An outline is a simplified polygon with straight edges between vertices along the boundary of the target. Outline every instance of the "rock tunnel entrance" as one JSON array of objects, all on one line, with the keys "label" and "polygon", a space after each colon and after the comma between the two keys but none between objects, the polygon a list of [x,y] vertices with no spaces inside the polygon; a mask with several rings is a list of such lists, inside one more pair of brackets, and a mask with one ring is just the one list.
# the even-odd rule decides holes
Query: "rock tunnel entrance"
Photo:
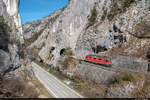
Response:
[{"label": "rock tunnel entrance", "polygon": [[64,48],[60,50],[60,55],[63,56],[64,56],[65,52],[65,48]]}]

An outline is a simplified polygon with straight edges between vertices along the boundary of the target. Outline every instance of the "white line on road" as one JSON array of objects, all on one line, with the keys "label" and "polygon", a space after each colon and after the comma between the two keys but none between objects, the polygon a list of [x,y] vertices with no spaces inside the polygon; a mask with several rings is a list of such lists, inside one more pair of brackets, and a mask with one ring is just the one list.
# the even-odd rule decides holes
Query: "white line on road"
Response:
[{"label": "white line on road", "polygon": [[45,83],[44,85],[44,83],[40,78],[39,79],[37,74],[37,76],[38,80],[40,80],[40,81],[46,88],[49,92],[51,94],[55,97],[57,98],[57,94],[56,96],[55,93],[49,88],[48,87]]},{"label": "white line on road", "polygon": [[[38,68],[46,73],[52,77],[56,80],[62,85],[71,91],[75,94],[79,96],[81,98],[83,98],[83,96],[82,96],[74,90],[69,87],[65,84],[59,80],[54,76],[46,71],[38,65],[36,63],[32,62],[33,67],[37,66]],[[49,88],[46,84],[45,86],[57,99],[58,96],[50,89]],[[41,79],[37,78],[43,83],[44,84]],[[66,94],[65,91],[64,93]]]}]

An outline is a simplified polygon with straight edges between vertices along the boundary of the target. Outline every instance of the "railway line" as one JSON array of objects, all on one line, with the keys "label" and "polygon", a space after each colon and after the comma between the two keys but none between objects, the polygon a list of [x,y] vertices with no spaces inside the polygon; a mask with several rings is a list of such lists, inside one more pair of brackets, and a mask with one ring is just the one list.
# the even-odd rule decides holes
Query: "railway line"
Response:
[{"label": "railway line", "polygon": [[138,72],[136,71],[130,70],[125,68],[121,68],[117,66],[112,65],[111,67],[105,66],[100,64],[84,61],[86,60],[81,60],[81,64],[84,64],[92,66],[90,67],[94,66],[95,67],[105,69],[103,70],[114,71],[120,73],[127,73],[125,72],[137,73],[141,74],[150,75],[149,73]]}]

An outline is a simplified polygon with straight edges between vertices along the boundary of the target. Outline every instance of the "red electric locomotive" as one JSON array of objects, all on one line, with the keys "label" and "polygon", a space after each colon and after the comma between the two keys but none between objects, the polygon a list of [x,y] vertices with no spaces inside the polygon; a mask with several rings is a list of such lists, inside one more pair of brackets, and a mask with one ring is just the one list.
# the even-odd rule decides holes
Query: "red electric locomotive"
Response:
[{"label": "red electric locomotive", "polygon": [[111,58],[105,56],[93,55],[88,55],[87,57],[86,55],[85,61],[92,62],[98,64],[99,64],[110,67],[112,66],[112,63]]}]

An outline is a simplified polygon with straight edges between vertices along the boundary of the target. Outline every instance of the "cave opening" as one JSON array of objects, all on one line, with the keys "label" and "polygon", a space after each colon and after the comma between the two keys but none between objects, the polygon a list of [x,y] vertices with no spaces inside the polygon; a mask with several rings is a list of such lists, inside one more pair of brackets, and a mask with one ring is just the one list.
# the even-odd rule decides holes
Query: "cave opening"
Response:
[{"label": "cave opening", "polygon": [[40,62],[43,63],[43,61],[44,60],[40,59]]},{"label": "cave opening", "polygon": [[147,57],[150,62],[150,52],[147,52]]},{"label": "cave opening", "polygon": [[113,25],[113,28],[114,32],[124,33],[115,25]]},{"label": "cave opening", "polygon": [[64,48],[60,50],[60,55],[63,56],[64,56],[65,52],[65,48]]},{"label": "cave opening", "polygon": [[51,54],[55,49],[55,47],[51,47],[50,52]]},{"label": "cave opening", "polygon": [[97,46],[92,48],[93,52],[96,53],[107,51],[108,49],[104,46],[97,45]]}]

